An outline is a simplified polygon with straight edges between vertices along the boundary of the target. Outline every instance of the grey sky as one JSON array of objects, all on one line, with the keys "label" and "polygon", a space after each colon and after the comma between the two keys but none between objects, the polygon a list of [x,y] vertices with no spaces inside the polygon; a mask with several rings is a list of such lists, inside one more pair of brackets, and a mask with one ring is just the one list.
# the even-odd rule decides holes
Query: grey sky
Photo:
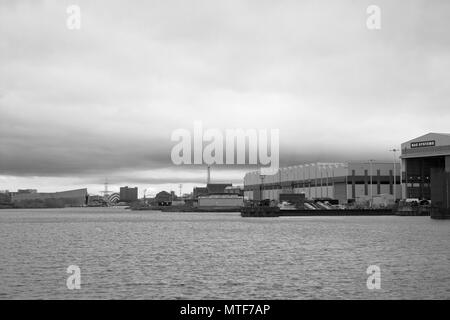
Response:
[{"label": "grey sky", "polygon": [[[342,161],[348,159],[389,159],[388,150],[411,138],[429,132],[449,132],[450,50],[450,2],[445,1],[117,1],[1,1],[0,6],[0,189],[33,187],[50,190],[86,185],[95,193],[106,175],[113,184],[148,186],[155,190],[176,187],[178,182],[185,184],[185,192],[194,184],[204,182],[205,173],[202,168],[182,167],[174,168],[170,160],[171,132],[178,128],[192,129],[194,120],[201,120],[205,128],[280,128],[281,165],[292,164],[308,161]],[[366,7],[375,3],[381,8],[382,30],[371,31],[366,28]],[[66,28],[66,7],[77,3],[81,8],[81,30],[71,31]],[[239,182],[243,168],[229,171],[215,170],[212,177]]]}]

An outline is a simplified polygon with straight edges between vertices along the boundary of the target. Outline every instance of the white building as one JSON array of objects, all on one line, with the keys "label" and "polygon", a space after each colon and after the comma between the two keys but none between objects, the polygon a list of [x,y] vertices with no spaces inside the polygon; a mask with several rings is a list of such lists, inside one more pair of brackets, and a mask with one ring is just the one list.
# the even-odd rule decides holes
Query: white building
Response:
[{"label": "white building", "polygon": [[[244,192],[245,196],[252,200],[268,199],[273,200],[279,200],[279,193],[304,193],[307,199],[324,198],[338,199],[340,203],[346,203],[351,199],[358,200],[370,198],[372,196],[383,194],[393,194],[395,190],[397,200],[401,196],[400,179],[400,167],[399,163],[396,164],[395,175],[395,180],[394,177],[394,162],[367,162],[327,163],[316,163],[304,164],[290,167],[280,168],[277,174],[269,176],[262,176],[259,171],[247,173],[244,178]],[[397,186],[399,187],[394,188],[394,179]]]}]

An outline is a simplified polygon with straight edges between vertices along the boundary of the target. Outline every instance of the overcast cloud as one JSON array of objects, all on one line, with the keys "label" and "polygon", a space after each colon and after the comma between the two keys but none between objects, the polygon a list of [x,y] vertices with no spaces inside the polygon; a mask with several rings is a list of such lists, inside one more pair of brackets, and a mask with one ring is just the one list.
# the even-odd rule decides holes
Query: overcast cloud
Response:
[{"label": "overcast cloud", "polygon": [[[280,129],[280,161],[283,166],[309,161],[335,161],[377,159],[390,159],[389,149],[407,140],[429,132],[449,132],[450,56],[450,1],[445,1],[198,1],[0,1],[0,190],[31,187],[47,191],[88,185],[90,192],[97,192],[106,176],[115,187],[123,184],[136,185],[156,192],[164,188],[178,189],[178,183],[184,183],[183,192],[205,181],[205,169],[197,167],[175,167],[170,160],[171,134],[177,128],[193,129],[194,120],[202,120],[204,128],[246,128]],[[377,31],[366,29],[366,9],[371,3],[381,7],[382,29]],[[246,168],[232,168],[228,171],[213,168],[213,176],[216,180],[240,183]],[[75,3],[81,7],[81,30],[68,30],[66,7]]]}]

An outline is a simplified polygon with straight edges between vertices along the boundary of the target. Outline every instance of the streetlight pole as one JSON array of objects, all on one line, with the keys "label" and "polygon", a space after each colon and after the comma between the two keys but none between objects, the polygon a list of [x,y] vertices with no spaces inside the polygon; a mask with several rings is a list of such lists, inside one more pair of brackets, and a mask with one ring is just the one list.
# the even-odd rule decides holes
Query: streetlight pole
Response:
[{"label": "streetlight pole", "polygon": [[316,161],[315,170],[315,189],[314,187],[315,193],[315,198],[317,198],[318,190],[317,191],[318,181],[318,164]]},{"label": "streetlight pole", "polygon": [[345,185],[346,185],[345,190],[347,205],[348,203],[349,198],[348,191],[348,180],[349,170],[349,166],[348,162],[345,164],[343,164],[343,168],[345,169]]},{"label": "streetlight pole", "polygon": [[[306,172],[306,166],[308,169],[308,196],[311,200],[311,169],[310,165],[312,164],[305,164],[305,174]],[[305,185],[305,189],[306,191],[306,187]]]},{"label": "streetlight pole", "polygon": [[395,149],[388,150],[392,152],[393,152],[393,171],[394,169],[393,176],[393,188],[394,204],[396,201],[396,167],[396,152],[400,150],[393,148]]},{"label": "streetlight pole", "polygon": [[369,160],[370,170],[370,200],[370,206],[372,209],[373,201],[373,160],[371,159]]},{"label": "streetlight pole", "polygon": [[301,178],[302,176],[301,181],[301,192],[305,193],[306,195],[305,188],[306,190],[305,185],[305,175],[304,166],[302,165],[300,165],[301,169],[300,168],[301,172]]},{"label": "streetlight pole", "polygon": [[330,196],[333,200],[335,198],[334,183],[334,170],[335,166],[334,164],[330,164],[330,177],[329,175],[330,181],[330,186],[331,184],[330,192]]},{"label": "streetlight pole", "polygon": [[260,175],[261,182],[260,193],[260,201],[264,200],[263,199],[264,185],[264,181],[265,175],[261,174]]}]

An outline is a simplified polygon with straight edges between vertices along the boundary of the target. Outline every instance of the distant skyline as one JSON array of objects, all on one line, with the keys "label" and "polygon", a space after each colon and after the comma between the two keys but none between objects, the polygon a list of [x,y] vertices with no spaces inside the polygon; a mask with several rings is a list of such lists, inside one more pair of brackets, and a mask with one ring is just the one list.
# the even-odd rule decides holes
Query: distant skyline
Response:
[{"label": "distant skyline", "polygon": [[[192,129],[195,120],[201,120],[206,128],[280,129],[280,166],[319,161],[326,162],[375,159],[389,161],[393,159],[389,149],[400,148],[401,143],[429,132],[450,132],[450,74],[449,1],[443,1],[274,1],[197,1],[79,1],[1,1],[0,6],[0,189],[36,188],[40,191],[55,191],[85,187],[92,193],[101,192],[106,176],[115,192],[121,186],[139,187],[139,197],[145,188],[154,193],[163,190],[179,192],[178,184],[183,183],[183,193],[206,182],[206,168],[196,166],[174,166],[169,158],[174,143],[170,139],[171,133],[178,128]],[[245,172],[254,169],[242,167],[212,168],[212,181],[241,183]],[[81,7],[81,30],[68,30],[66,7],[75,3]],[[376,3],[381,9],[381,30],[368,30],[366,7]]]}]

